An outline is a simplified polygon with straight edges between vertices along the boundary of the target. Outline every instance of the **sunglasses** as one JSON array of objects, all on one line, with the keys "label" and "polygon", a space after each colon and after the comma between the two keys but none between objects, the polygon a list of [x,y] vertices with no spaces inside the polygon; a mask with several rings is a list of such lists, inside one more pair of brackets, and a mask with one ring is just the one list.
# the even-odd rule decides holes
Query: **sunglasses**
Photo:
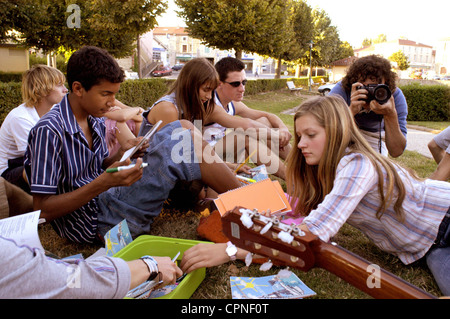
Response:
[{"label": "sunglasses", "polygon": [[223,81],[228,84],[229,84],[233,87],[237,88],[238,87],[242,84],[244,86],[245,86],[248,80],[246,79],[241,82],[239,81],[229,82]]}]

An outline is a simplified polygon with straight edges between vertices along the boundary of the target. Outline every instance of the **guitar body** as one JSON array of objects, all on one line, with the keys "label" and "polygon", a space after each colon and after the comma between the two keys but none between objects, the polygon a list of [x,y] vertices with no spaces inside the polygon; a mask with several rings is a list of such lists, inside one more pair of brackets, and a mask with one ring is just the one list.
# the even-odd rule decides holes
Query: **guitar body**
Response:
[{"label": "guitar body", "polygon": [[316,236],[309,232],[303,232],[296,227],[283,224],[273,219],[263,216],[257,212],[243,208],[238,207],[228,212],[222,217],[223,232],[236,246],[253,253],[264,256],[281,264],[305,271],[309,270],[314,267],[322,268],[336,275],[360,290],[375,298],[382,299],[424,299],[435,298],[434,296],[414,286],[389,272],[378,267],[339,246],[323,242]]}]

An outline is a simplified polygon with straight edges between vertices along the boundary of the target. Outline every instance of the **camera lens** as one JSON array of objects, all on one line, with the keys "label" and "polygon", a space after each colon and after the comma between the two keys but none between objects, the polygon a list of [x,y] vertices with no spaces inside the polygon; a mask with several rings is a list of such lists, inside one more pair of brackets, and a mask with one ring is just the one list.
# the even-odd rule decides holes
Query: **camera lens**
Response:
[{"label": "camera lens", "polygon": [[389,87],[385,85],[379,85],[375,88],[374,93],[374,97],[377,102],[381,104],[383,104],[387,102],[390,98],[391,97],[391,93]]}]

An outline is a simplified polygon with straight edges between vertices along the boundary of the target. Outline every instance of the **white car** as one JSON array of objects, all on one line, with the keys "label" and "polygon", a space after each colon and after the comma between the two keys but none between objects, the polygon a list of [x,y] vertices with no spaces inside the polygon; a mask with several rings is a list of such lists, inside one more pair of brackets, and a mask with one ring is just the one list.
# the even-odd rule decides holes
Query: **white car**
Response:
[{"label": "white car", "polygon": [[125,78],[126,80],[131,79],[139,79],[139,76],[137,72],[135,72],[125,71]]},{"label": "white car", "polygon": [[323,85],[318,88],[318,92],[322,94],[323,95],[327,95],[336,84],[337,83],[328,83]]}]

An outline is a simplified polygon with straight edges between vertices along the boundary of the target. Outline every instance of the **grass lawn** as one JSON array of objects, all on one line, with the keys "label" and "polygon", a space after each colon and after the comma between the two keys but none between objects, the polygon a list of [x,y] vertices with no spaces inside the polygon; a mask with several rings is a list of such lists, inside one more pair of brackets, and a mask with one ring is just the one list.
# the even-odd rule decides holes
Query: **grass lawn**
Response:
[{"label": "grass lawn", "polygon": [[[332,241],[343,247],[415,285],[439,297],[440,293],[424,262],[420,261],[408,266],[403,265],[398,258],[383,252],[372,244],[368,239],[357,230],[345,224]],[[198,299],[218,299],[231,298],[231,292],[229,282],[229,276],[265,276],[277,273],[281,268],[274,267],[266,272],[259,271],[259,265],[253,265],[246,267],[244,263],[238,261],[233,264],[225,264],[217,267],[207,268],[206,277],[192,297]],[[292,270],[318,295],[312,298],[325,299],[365,299],[371,297],[348,284],[343,280],[325,270],[316,268],[306,273],[296,270]],[[174,210],[165,210],[154,222],[150,235],[201,240],[196,234],[196,230],[200,217],[198,212],[182,212]],[[283,91],[260,94],[246,97],[244,102],[251,107],[272,112],[279,115],[289,128],[293,130],[292,116],[280,113],[298,106],[307,96],[299,96],[284,90]],[[49,225],[39,226],[39,232],[44,248],[61,257],[82,253],[86,258],[99,248],[86,245],[76,245],[58,237]],[[406,152],[396,160],[417,172],[419,176],[424,177],[429,176],[436,166],[433,161],[415,152],[404,151]]]}]

